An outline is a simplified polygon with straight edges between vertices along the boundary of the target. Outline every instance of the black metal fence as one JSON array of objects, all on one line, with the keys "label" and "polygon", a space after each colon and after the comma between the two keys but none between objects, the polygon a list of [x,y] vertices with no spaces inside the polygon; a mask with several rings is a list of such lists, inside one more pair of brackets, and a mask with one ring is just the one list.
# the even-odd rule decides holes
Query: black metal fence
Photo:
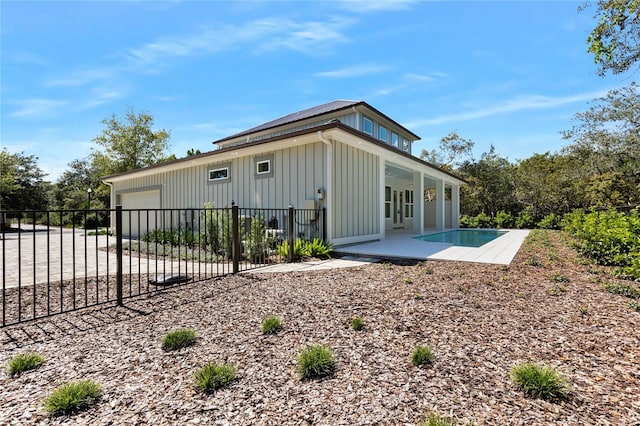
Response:
[{"label": "black metal fence", "polygon": [[4,226],[1,233],[2,266],[2,327],[56,314],[108,303],[123,305],[125,299],[162,290],[169,286],[210,279],[257,268],[270,264],[294,260],[296,240],[326,239],[324,210],[280,209],[233,208],[150,209],[77,210],[37,211],[3,211],[12,227]]}]

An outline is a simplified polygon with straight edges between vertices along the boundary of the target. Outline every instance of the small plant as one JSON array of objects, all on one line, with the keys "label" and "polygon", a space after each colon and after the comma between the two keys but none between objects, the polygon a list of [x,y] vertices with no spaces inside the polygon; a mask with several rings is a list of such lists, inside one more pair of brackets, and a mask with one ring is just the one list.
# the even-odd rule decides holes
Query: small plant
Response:
[{"label": "small plant", "polygon": [[226,363],[218,363],[216,364],[208,363],[194,373],[195,387],[206,394],[214,393],[217,390],[226,386],[236,379],[237,370],[233,365]]},{"label": "small plant", "polygon": [[422,300],[423,298],[423,297],[420,293],[416,293],[414,296],[415,299],[418,300]]},{"label": "small plant", "polygon": [[578,308],[580,313],[584,316],[587,316],[589,314],[588,310],[586,306],[581,306]]},{"label": "small plant", "polygon": [[10,360],[8,364],[8,371],[9,375],[13,377],[22,373],[23,372],[35,369],[44,363],[44,357],[37,353],[33,352],[29,352],[17,355]]},{"label": "small plant", "polygon": [[428,275],[430,275],[434,273],[433,269],[431,267],[427,267],[424,269],[424,273]]},{"label": "small plant", "polygon": [[553,284],[548,290],[548,294],[552,296],[559,296],[567,291],[566,287],[562,286],[563,285]]},{"label": "small plant", "polygon": [[542,262],[535,256],[531,256],[527,259],[526,263],[530,266],[532,266],[537,267],[542,266]]},{"label": "small plant", "polygon": [[355,316],[351,321],[351,325],[353,329],[353,330],[358,331],[362,330],[364,325],[363,320],[360,316]]},{"label": "small plant", "polygon": [[326,347],[319,344],[307,346],[299,355],[297,362],[297,371],[300,375],[302,379],[322,378],[333,374],[335,367],[335,363],[334,358],[330,350]]},{"label": "small plant", "polygon": [[629,304],[632,309],[636,311],[640,312],[640,303],[633,301],[632,300]]},{"label": "small plant", "polygon": [[270,316],[262,321],[262,332],[265,334],[275,334],[282,329],[282,325],[280,319],[276,316]]},{"label": "small plant", "polygon": [[182,328],[170,332],[163,337],[162,342],[162,349],[166,351],[173,351],[182,348],[190,346],[194,344],[196,340],[196,334],[195,330],[187,328]]},{"label": "small plant", "polygon": [[91,406],[97,401],[101,394],[101,386],[96,382],[89,380],[82,380],[82,381],[67,383],[60,386],[53,391],[43,402],[45,410],[52,416],[60,416],[75,413],[83,410]]},{"label": "small plant", "polygon": [[420,366],[430,364],[433,362],[434,356],[432,349],[428,346],[421,345],[417,345],[414,349],[411,355],[411,361],[414,366]]},{"label": "small plant", "polygon": [[571,280],[565,276],[561,274],[553,274],[550,278],[551,281],[557,283],[565,282],[569,282]]},{"label": "small plant", "polygon": [[413,280],[412,279],[407,277],[407,278],[404,279],[404,282],[407,284],[412,284],[413,282]]},{"label": "small plant", "polygon": [[548,400],[560,399],[566,397],[568,390],[568,384],[564,378],[552,368],[548,367],[542,367],[532,363],[523,363],[515,366],[511,369],[511,379],[514,385],[530,396]]},{"label": "small plant", "polygon": [[333,251],[333,246],[323,240],[318,238],[314,238],[313,240],[305,243],[305,249],[309,256],[316,258],[330,258]]},{"label": "small plant", "polygon": [[455,422],[444,417],[435,412],[430,412],[427,418],[418,423],[418,426],[455,426]]},{"label": "small plant", "polygon": [[625,296],[631,298],[640,298],[640,291],[635,287],[629,284],[605,283],[603,286],[607,291],[611,293]]}]

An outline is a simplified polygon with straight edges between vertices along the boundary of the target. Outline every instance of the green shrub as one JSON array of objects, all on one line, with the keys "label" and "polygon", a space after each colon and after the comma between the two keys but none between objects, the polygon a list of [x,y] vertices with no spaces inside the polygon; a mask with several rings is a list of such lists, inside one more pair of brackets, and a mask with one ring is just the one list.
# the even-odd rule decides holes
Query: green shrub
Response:
[{"label": "green shrub", "polygon": [[353,330],[358,331],[362,330],[364,325],[363,319],[359,316],[355,316],[351,321],[351,325],[353,329]]},{"label": "green shrub", "polygon": [[536,266],[534,267],[542,266],[543,264],[538,257],[534,256],[530,256],[527,260],[526,263],[531,266]]},{"label": "green shrub", "polygon": [[537,227],[543,229],[561,229],[561,221],[562,217],[553,213],[547,215],[537,223]]},{"label": "green shrub", "polygon": [[569,278],[561,274],[557,273],[555,274],[553,274],[550,278],[551,281],[556,283],[565,282],[570,282]]},{"label": "green shrub", "polygon": [[640,312],[640,303],[633,301],[632,300],[629,304],[632,309],[636,311]]},{"label": "green shrub", "polygon": [[213,202],[206,202],[201,213],[201,231],[199,236],[202,244],[214,252],[231,260],[233,253],[233,235],[232,212],[228,209],[215,209]]},{"label": "green shrub", "polygon": [[430,364],[434,361],[434,354],[432,350],[429,346],[417,345],[414,349],[411,355],[411,361],[414,366],[420,366]]},{"label": "green shrub", "polygon": [[335,365],[335,360],[330,350],[326,347],[318,344],[308,346],[299,354],[297,362],[297,371],[302,379],[307,379],[320,378],[332,375],[334,373]]},{"label": "green shrub", "polygon": [[305,249],[304,249],[308,256],[319,258],[330,258],[333,251],[333,246],[323,240],[318,238],[314,238],[314,239],[305,243]]},{"label": "green shrub", "polygon": [[419,422],[417,426],[455,426],[455,422],[444,417],[435,412],[431,412],[426,419]]},{"label": "green shrub", "polygon": [[[295,239],[293,247],[293,256],[294,260],[298,260],[308,255],[306,248],[305,242],[299,239]],[[285,239],[277,248],[277,254],[282,257],[288,258],[290,250],[289,249],[289,242]]]},{"label": "green shrub", "polygon": [[165,335],[162,340],[162,349],[166,351],[171,351],[190,346],[194,344],[196,340],[196,334],[195,330],[187,328],[182,328],[170,332]]},{"label": "green shrub", "polygon": [[498,228],[511,228],[514,226],[515,222],[513,216],[509,213],[504,211],[500,211],[496,214],[495,219],[495,223]]},{"label": "green shrub", "polygon": [[56,388],[43,402],[45,410],[52,416],[60,416],[75,413],[84,410],[97,402],[101,394],[101,386],[96,382],[89,380],[82,380],[82,381],[67,383]]},{"label": "green shrub", "polygon": [[631,298],[640,298],[640,292],[637,288],[632,285],[628,284],[609,283],[605,283],[603,286],[607,291],[613,294],[617,294]]},{"label": "green shrub", "polygon": [[251,218],[249,234],[247,236],[247,254],[250,259],[256,263],[262,261],[266,256],[268,245],[266,233],[266,224],[262,215],[258,213],[255,217]]},{"label": "green shrub", "polygon": [[523,211],[519,212],[516,218],[515,223],[516,227],[520,229],[530,229],[535,227],[535,221],[533,215],[533,208],[527,206]]},{"label": "green shrub", "polygon": [[558,296],[566,292],[567,291],[566,287],[562,286],[563,285],[553,284],[548,290],[549,295],[554,296]]},{"label": "green shrub", "polygon": [[281,320],[276,316],[269,316],[262,321],[262,332],[265,334],[275,334],[282,329]]},{"label": "green shrub", "polygon": [[514,385],[530,396],[548,400],[563,398],[568,394],[568,385],[565,379],[558,373],[553,368],[541,366],[531,363],[523,363],[515,366],[511,369],[511,378]]},{"label": "green shrub", "polygon": [[233,365],[226,363],[220,363],[216,364],[208,363],[194,373],[195,385],[197,389],[207,394],[215,392],[217,390],[226,386],[236,379],[237,370]]},{"label": "green shrub", "polygon": [[14,376],[18,375],[23,372],[35,369],[44,363],[44,357],[37,353],[33,352],[29,352],[17,355],[10,360],[8,364],[8,372],[10,376]]}]

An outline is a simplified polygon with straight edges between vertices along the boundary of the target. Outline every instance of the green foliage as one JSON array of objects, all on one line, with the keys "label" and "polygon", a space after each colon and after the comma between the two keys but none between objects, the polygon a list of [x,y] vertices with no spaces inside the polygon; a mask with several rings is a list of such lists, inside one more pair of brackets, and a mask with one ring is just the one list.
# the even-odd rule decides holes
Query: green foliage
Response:
[{"label": "green foliage", "polygon": [[260,213],[251,218],[249,235],[247,237],[247,254],[252,261],[257,262],[264,261],[268,246],[266,232],[266,225],[263,217]]},{"label": "green foliage", "polygon": [[553,284],[548,290],[549,295],[554,296],[559,296],[567,291],[566,287],[562,286],[563,285]]},{"label": "green foliage", "polygon": [[638,312],[640,312],[640,303],[633,301],[632,300],[629,304],[630,307],[634,310]]},{"label": "green foliage", "polygon": [[195,330],[187,328],[181,328],[168,333],[163,337],[161,346],[163,350],[167,351],[171,351],[190,346],[194,344],[196,340],[196,334]]},{"label": "green foliage", "polygon": [[414,349],[411,355],[411,359],[412,365],[417,366],[428,365],[432,363],[434,359],[434,354],[432,350],[429,346],[421,345],[417,345]]},{"label": "green foliage", "polygon": [[517,229],[530,229],[535,227],[535,222],[533,214],[533,208],[528,207],[518,213],[515,222]]},{"label": "green foliage", "polygon": [[640,0],[598,0],[595,17],[597,21],[596,27],[592,30],[587,39],[588,51],[593,54],[595,63],[599,66],[598,74],[604,76],[609,71],[618,74],[631,69],[636,62],[640,61],[640,21],[637,17],[640,13]]},{"label": "green foliage", "polygon": [[308,346],[299,354],[297,362],[297,371],[302,379],[307,379],[320,378],[332,375],[335,369],[335,360],[329,348],[319,344],[318,344]]},{"label": "green foliage", "polygon": [[333,246],[323,240],[318,238],[314,238],[313,240],[305,242],[305,250],[308,256],[316,258],[321,258],[323,259],[331,257],[331,253],[333,252]]},{"label": "green foliage", "polygon": [[484,212],[480,212],[475,216],[470,216],[462,215],[460,218],[460,227],[465,228],[493,228],[494,224],[492,218]]},{"label": "green foliage", "polygon": [[282,329],[281,320],[276,316],[269,316],[262,321],[261,327],[264,334],[275,334]]},{"label": "green foliage", "polygon": [[212,393],[228,385],[236,379],[237,369],[232,365],[228,363],[208,363],[194,373],[194,379],[196,388],[206,394]]},{"label": "green foliage", "polygon": [[8,366],[8,372],[10,376],[15,376],[21,374],[22,372],[31,370],[35,369],[44,363],[44,357],[37,353],[33,352],[26,352],[28,353],[19,354],[14,357],[9,361]]},{"label": "green foliage", "polygon": [[442,416],[435,412],[430,412],[426,419],[419,422],[417,426],[455,426],[456,423],[452,420],[447,419],[446,417]]},{"label": "green foliage", "polygon": [[621,295],[627,297],[636,299],[640,298],[640,290],[634,286],[629,284],[613,283],[606,283],[602,285],[607,291],[613,294]]},{"label": "green foliage", "polygon": [[37,164],[37,157],[20,153],[10,153],[7,148],[3,148],[0,152],[0,209],[7,210],[46,209],[48,206],[48,195],[49,185],[43,180],[46,175]]},{"label": "green foliage", "polygon": [[497,227],[505,229],[509,228],[513,228],[513,227],[515,223],[513,216],[509,213],[502,210],[496,214],[495,219],[496,220],[494,220]]},{"label": "green foliage", "polygon": [[550,281],[557,283],[565,282],[569,282],[570,281],[568,277],[564,276],[565,275],[558,273],[556,273],[552,275],[551,274]]},{"label": "green foliage", "polygon": [[200,233],[201,243],[212,251],[229,259],[233,257],[233,233],[232,212],[227,209],[215,209],[212,202],[205,203],[201,214],[202,218],[202,226],[205,231]]},{"label": "green foliage", "polygon": [[558,373],[553,368],[541,366],[531,363],[524,363],[514,366],[511,370],[511,380],[516,387],[524,391],[527,395],[547,400],[551,400],[563,398],[568,394],[568,385],[565,379]]},{"label": "green foliage", "polygon": [[439,148],[428,151],[423,149],[421,153],[420,158],[426,161],[448,170],[451,170],[454,165],[460,166],[464,159],[472,159],[472,151],[474,144],[473,140],[461,138],[456,131],[453,131],[446,136],[441,138]]},{"label": "green foliage", "polygon": [[[295,239],[293,247],[293,256],[294,260],[298,260],[305,256],[307,256],[307,252],[305,246],[305,242],[299,239]],[[284,240],[277,248],[277,254],[282,257],[288,258],[290,251],[289,244],[288,240]]]},{"label": "green foliage", "polygon": [[53,416],[61,416],[75,413],[86,409],[95,403],[99,398],[101,394],[101,386],[96,382],[89,380],[82,380],[82,381],[67,383],[57,388],[44,400],[43,404],[46,411]]},{"label": "green foliage", "polygon": [[157,229],[156,230],[150,231],[143,235],[142,241],[149,243],[154,243],[173,246],[184,246],[193,247],[199,238],[198,234],[192,231],[188,230],[166,229],[168,230]]},{"label": "green foliage", "polygon": [[538,222],[537,227],[543,229],[561,229],[561,221],[562,217],[554,213],[550,213]]},{"label": "green foliage", "polygon": [[364,324],[363,319],[359,316],[355,316],[351,321],[351,326],[353,330],[358,331],[362,330],[364,326]]}]

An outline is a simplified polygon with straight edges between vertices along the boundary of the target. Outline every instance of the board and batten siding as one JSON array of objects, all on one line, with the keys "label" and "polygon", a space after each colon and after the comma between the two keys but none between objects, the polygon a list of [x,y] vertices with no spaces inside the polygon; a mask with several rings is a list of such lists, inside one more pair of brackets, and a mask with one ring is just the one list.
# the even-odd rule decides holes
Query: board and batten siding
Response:
[{"label": "board and batten siding", "polygon": [[[230,207],[232,202],[243,208],[287,208],[290,204],[296,208],[304,208],[304,200],[317,198],[317,189],[325,187],[326,164],[325,145],[318,142],[269,152],[255,156],[245,156],[231,159],[227,158],[205,165],[186,167],[182,169],[128,180],[114,183],[114,193],[119,194],[152,187],[161,187],[162,208],[182,209],[187,208],[202,208],[206,202],[213,202],[215,207]],[[256,177],[256,158],[268,157],[272,159],[273,177]],[[208,170],[221,166],[229,166],[229,181],[208,182]]]},{"label": "board and batten siding", "polygon": [[350,238],[380,234],[380,162],[378,156],[346,144],[335,141],[333,145],[334,172],[333,183],[334,204],[332,222],[334,229],[333,239]]}]

